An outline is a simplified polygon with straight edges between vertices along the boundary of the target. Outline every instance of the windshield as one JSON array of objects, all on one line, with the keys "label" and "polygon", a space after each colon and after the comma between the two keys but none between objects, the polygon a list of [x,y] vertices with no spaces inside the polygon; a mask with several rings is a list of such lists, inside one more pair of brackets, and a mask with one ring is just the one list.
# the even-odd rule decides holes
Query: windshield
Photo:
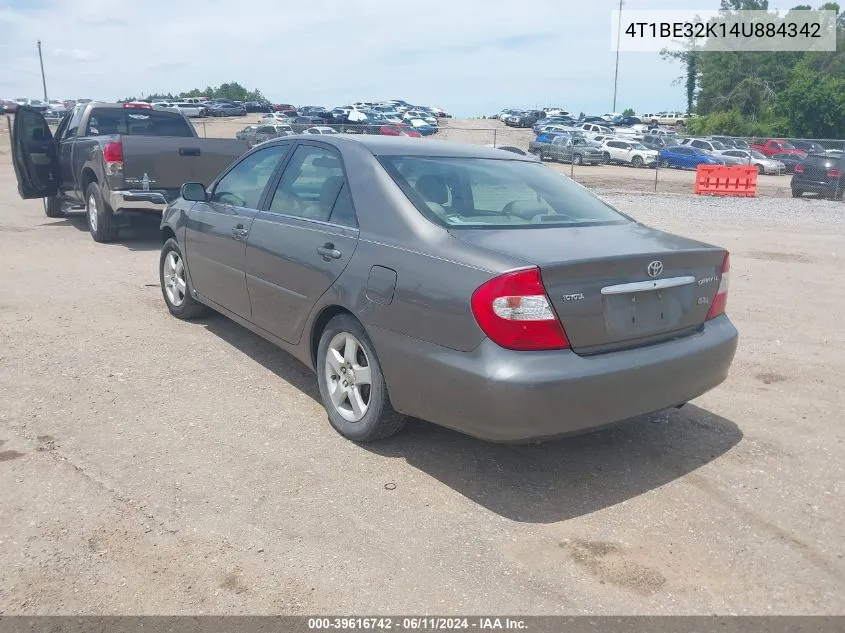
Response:
[{"label": "windshield", "polygon": [[538,163],[510,160],[416,156],[385,156],[378,159],[394,180],[420,212],[435,223],[452,228],[526,228],[542,226],[578,226],[627,223],[629,219],[588,191],[564,176]]},{"label": "windshield", "polygon": [[781,141],[780,144],[781,148],[786,149],[796,149],[796,147],[790,143],[785,141]]},{"label": "windshield", "polygon": [[726,145],[725,144],[718,141],[711,141],[711,144],[714,150],[724,150],[728,149]]},{"label": "windshield", "polygon": [[751,152],[751,156],[756,159],[764,159],[767,157],[760,152],[755,150]]},{"label": "windshield", "polygon": [[196,136],[192,128],[182,115],[172,112],[141,109],[94,108],[91,112],[86,131],[86,136],[97,136],[118,134],[127,135],[190,137]]},{"label": "windshield", "polygon": [[649,149],[640,143],[633,143],[632,145],[634,149],[643,150]]}]

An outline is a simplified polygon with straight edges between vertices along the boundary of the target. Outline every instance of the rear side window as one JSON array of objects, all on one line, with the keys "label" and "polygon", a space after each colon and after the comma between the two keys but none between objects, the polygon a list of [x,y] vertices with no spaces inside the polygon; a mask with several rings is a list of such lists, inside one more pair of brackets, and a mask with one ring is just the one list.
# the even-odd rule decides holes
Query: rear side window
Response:
[{"label": "rear side window", "polygon": [[421,213],[436,223],[451,228],[527,228],[545,226],[580,226],[602,224],[628,223],[629,219],[568,178],[534,162],[477,158],[455,158],[420,156],[385,157],[378,159],[390,175]]},{"label": "rear side window", "polygon": [[191,137],[195,136],[190,125],[180,113],[142,109],[94,108],[91,112],[85,132],[85,136],[98,136],[118,134],[125,135],[136,135],[182,137]]}]

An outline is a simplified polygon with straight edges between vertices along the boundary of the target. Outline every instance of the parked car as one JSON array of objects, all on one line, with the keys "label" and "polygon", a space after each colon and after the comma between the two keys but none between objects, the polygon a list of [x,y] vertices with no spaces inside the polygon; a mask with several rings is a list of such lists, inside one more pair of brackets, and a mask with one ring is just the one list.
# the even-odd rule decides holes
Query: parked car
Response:
[{"label": "parked car", "polygon": [[296,133],[301,133],[311,127],[323,125],[326,123],[325,119],[320,117],[304,116],[297,116],[289,119],[287,122]]},{"label": "parked car", "polygon": [[186,102],[176,102],[170,105],[171,107],[187,117],[201,117],[205,115],[205,109],[202,105]]},{"label": "parked car", "polygon": [[784,139],[769,139],[764,141],[750,144],[750,149],[754,149],[767,156],[771,156],[778,153],[786,153],[806,156],[807,152],[796,147]]},{"label": "parked car", "polygon": [[580,129],[588,136],[602,135],[613,136],[613,130],[609,127],[593,123],[583,123],[575,127],[576,129]]},{"label": "parked car", "polygon": [[[779,153],[774,155],[770,158],[779,162],[785,167],[781,173],[791,174],[794,173],[795,166],[803,162],[805,157],[795,154]],[[762,156],[763,155],[755,151],[758,155]]]},{"label": "parked car", "polygon": [[438,132],[438,128],[430,125],[425,121],[421,119],[412,119],[405,121],[412,125],[414,129],[418,132],[423,136],[428,136],[436,134]]},{"label": "parked car", "polygon": [[245,116],[248,112],[243,104],[238,105],[232,102],[218,102],[207,106],[208,114],[213,117],[234,116]]},{"label": "parked car", "polygon": [[388,136],[406,136],[420,138],[422,135],[409,124],[395,123],[388,123],[379,127],[379,133]]},{"label": "parked car", "polygon": [[540,146],[536,153],[542,161],[547,159],[556,162],[573,163],[577,165],[585,164],[590,165],[602,164],[608,161],[603,151],[589,143],[586,139],[561,135],[553,138],[551,142]]},{"label": "parked car", "polygon": [[38,99],[27,99],[24,105],[35,110],[39,112],[45,112],[50,109],[49,102]]},{"label": "parked car", "polygon": [[800,197],[806,192],[814,193],[834,199],[845,200],[845,155],[841,152],[810,153],[803,161],[795,166],[791,183],[792,197]]},{"label": "parked car", "polygon": [[18,108],[18,104],[14,100],[2,99],[0,102],[0,113],[7,114],[14,114]]},{"label": "parked car", "polygon": [[511,127],[526,128],[532,127],[536,122],[540,120],[545,116],[542,110],[528,110],[507,116],[503,120],[505,124]]},{"label": "parked car", "polygon": [[273,124],[259,124],[257,125],[251,125],[236,133],[236,138],[242,139],[248,142],[249,147],[259,144],[271,139],[296,134],[290,125]]},{"label": "parked car", "polygon": [[[735,354],[738,333],[725,313],[730,265],[726,249],[655,230],[631,219],[568,178],[522,156],[480,146],[365,135],[329,137],[308,143],[280,138],[252,149],[208,186],[186,182],[180,199],[169,207],[160,227],[163,240],[159,268],[163,302],[175,318],[197,317],[209,306],[279,346],[315,371],[319,395],[334,429],[348,439],[365,443],[398,433],[407,417],[422,419],[482,438],[506,442],[544,439],[598,428],[690,401],[725,381]],[[213,371],[203,379],[213,391],[216,379]]]},{"label": "parked car", "polygon": [[210,182],[218,172],[247,150],[246,142],[235,139],[199,138],[191,123],[180,113],[153,109],[150,105],[92,103],[78,105],[62,119],[54,136],[41,112],[26,106],[20,107],[16,113],[12,133],[12,157],[20,196],[25,199],[42,198],[46,215],[52,218],[63,217],[66,209],[85,207],[90,232],[95,241],[106,242],[116,239],[120,226],[125,226],[134,214],[159,213],[177,196],[182,183],[192,178]]},{"label": "parked car", "polygon": [[658,158],[658,152],[650,149],[640,143],[621,140],[610,140],[603,143],[599,151],[603,153],[606,162],[613,162],[627,164],[636,168],[654,166]]},{"label": "parked car", "polygon": [[[784,163],[776,159],[776,155],[772,157],[767,157],[761,153],[755,150],[728,149],[720,153],[721,157],[726,159],[730,158],[735,162],[725,163],[730,164],[755,166],[760,174],[780,174],[787,173],[787,168]],[[786,155],[795,158],[795,155],[788,154]]]},{"label": "parked car", "polygon": [[492,147],[504,151],[532,158],[540,163],[541,161],[540,157],[530,153],[526,152],[520,148],[513,146],[497,146],[489,143],[486,147]]},{"label": "parked car", "polygon": [[272,109],[269,103],[256,101],[248,101],[243,104],[245,108],[248,113],[263,113],[272,112]]},{"label": "parked car", "polygon": [[827,151],[825,147],[814,141],[802,140],[791,140],[790,142],[793,147],[808,153],[823,154]]},{"label": "parked car", "polygon": [[724,159],[712,155],[698,148],[685,145],[678,145],[665,148],[659,151],[659,163],[661,167],[670,167],[684,169],[696,169],[698,165],[724,165]]},{"label": "parked car", "polygon": [[650,149],[659,151],[665,148],[680,145],[680,141],[675,136],[667,135],[660,135],[648,134],[643,137],[642,144]]},{"label": "parked car", "polygon": [[318,135],[333,135],[338,133],[334,128],[326,126],[317,126],[308,128],[304,132],[305,134]]}]

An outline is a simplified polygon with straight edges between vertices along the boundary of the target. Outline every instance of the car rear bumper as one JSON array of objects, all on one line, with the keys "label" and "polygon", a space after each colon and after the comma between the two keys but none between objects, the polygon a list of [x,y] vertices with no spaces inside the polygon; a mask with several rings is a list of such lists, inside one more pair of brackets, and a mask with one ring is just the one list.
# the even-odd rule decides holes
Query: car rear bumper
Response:
[{"label": "car rear bumper", "polygon": [[837,194],[841,194],[845,187],[845,183],[839,183],[836,181],[824,181],[804,180],[793,177],[791,184],[792,189],[800,190],[804,192],[815,193],[833,196]]},{"label": "car rear bumper", "polygon": [[685,403],[717,386],[726,379],[737,345],[737,330],[725,315],[706,323],[699,332],[679,339],[635,349],[583,357],[571,351],[523,352],[507,351],[487,339],[471,353],[455,351],[378,328],[370,328],[394,408],[403,413],[436,423],[483,439],[502,442],[525,442],[580,433]]}]

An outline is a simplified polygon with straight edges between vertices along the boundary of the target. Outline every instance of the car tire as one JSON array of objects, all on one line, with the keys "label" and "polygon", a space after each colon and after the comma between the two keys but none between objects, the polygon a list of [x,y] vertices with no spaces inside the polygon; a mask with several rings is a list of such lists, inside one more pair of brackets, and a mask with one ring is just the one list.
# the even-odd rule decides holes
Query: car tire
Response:
[{"label": "car tire", "polygon": [[634,168],[642,168],[644,164],[642,157],[638,156],[634,156],[631,163]]},{"label": "car tire", "polygon": [[[363,326],[351,315],[341,314],[331,319],[321,334],[316,357],[316,367],[320,395],[331,425],[340,434],[350,440],[364,443],[386,438],[400,432],[407,418],[392,408],[383,374],[373,346]],[[356,373],[367,378],[359,383],[354,382]],[[346,378],[351,375],[352,379],[347,382]]]},{"label": "car tire", "polygon": [[803,191],[799,189],[793,188],[792,187],[791,192],[793,198],[798,198],[802,197],[803,193]]},{"label": "car tire", "polygon": [[91,182],[86,189],[86,201],[85,208],[89,231],[96,242],[105,243],[113,241],[118,237],[119,229],[114,220],[113,210],[107,205],[98,182]]},{"label": "car tire", "polygon": [[572,159],[575,165],[582,165],[583,163],[583,158],[581,154],[575,154],[573,155],[573,159]]},{"label": "car tire", "polygon": [[188,320],[201,316],[209,311],[207,307],[194,299],[189,280],[184,263],[184,258],[178,243],[174,238],[170,238],[163,245],[160,256],[159,268],[161,289],[165,303],[170,313],[179,319]]},{"label": "car tire", "polygon": [[759,164],[755,164],[755,166],[757,169],[759,175],[763,175],[765,174],[765,170],[764,166]]},{"label": "car tire", "polygon": [[43,198],[43,204],[45,215],[50,218],[60,218],[64,217],[62,200],[54,196]]},{"label": "car tire", "polygon": [[664,160],[663,161],[659,161],[659,166],[662,168],[666,169],[670,167],[670,165],[668,161]]},{"label": "car tire", "polygon": [[603,155],[603,157],[605,161],[605,163],[609,164],[611,160],[611,156],[609,152],[604,152]]}]

